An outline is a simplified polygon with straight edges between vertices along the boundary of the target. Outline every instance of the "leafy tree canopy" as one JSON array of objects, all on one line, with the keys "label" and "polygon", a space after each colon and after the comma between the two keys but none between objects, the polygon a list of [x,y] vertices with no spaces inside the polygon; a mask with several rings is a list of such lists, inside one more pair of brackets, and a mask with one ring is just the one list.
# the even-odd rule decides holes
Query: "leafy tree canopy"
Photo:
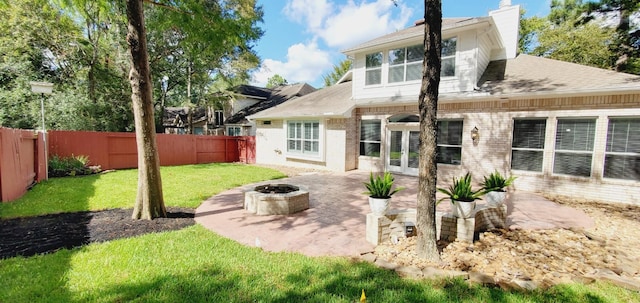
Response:
[{"label": "leafy tree canopy", "polygon": [[276,74],[269,78],[268,78],[266,86],[267,88],[271,88],[279,86],[288,84],[287,80],[280,75],[278,74]]}]

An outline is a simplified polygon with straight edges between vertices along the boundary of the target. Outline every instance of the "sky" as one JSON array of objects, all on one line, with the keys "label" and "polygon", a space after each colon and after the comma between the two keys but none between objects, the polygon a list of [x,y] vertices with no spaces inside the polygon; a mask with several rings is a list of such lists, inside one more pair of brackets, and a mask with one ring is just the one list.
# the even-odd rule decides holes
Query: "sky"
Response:
[{"label": "sky", "polygon": [[[258,0],[264,11],[264,19],[260,27],[266,32],[256,45],[255,49],[262,60],[262,65],[253,75],[252,85],[264,86],[269,78],[278,73],[290,83],[306,82],[317,88],[324,86],[322,76],[330,72],[335,65],[346,58],[340,51],[385,34],[412,26],[416,20],[422,19],[424,14],[424,2],[413,0],[396,0],[396,7],[392,0]],[[477,17],[488,16],[488,12],[498,8],[500,0],[442,0],[443,17]],[[512,5],[520,5],[527,11],[526,16],[545,16],[549,13],[550,0],[512,0]]]}]

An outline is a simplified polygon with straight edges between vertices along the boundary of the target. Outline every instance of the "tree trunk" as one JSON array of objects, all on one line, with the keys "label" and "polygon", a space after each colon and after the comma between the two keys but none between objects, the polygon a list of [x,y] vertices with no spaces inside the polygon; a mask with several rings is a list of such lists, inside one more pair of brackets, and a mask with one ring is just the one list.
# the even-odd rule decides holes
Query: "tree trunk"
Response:
[{"label": "tree trunk", "polygon": [[436,185],[437,175],[436,156],[437,122],[437,102],[439,91],[441,64],[441,33],[442,21],[441,0],[425,0],[425,29],[424,44],[425,54],[423,64],[423,76],[419,100],[420,122],[420,143],[419,180],[417,202],[417,253],[419,257],[434,261],[439,261],[440,257],[437,246],[435,213],[436,203]]},{"label": "tree trunk", "polygon": [[163,199],[159,160],[157,149],[152,91],[145,30],[144,25],[143,0],[126,0],[126,8],[128,27],[127,41],[131,57],[131,69],[129,77],[132,89],[132,100],[134,115],[138,156],[138,190],[132,219],[146,219],[150,220],[159,217],[167,217]]}]

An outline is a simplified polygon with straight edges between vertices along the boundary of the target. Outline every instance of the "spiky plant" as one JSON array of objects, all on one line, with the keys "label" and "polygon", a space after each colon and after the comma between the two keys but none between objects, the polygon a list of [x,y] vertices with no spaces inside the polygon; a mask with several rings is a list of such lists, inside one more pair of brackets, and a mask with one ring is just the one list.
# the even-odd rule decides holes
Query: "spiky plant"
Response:
[{"label": "spiky plant", "polygon": [[374,176],[373,171],[370,175],[369,183],[364,183],[367,190],[366,194],[373,198],[382,198],[387,199],[399,191],[404,189],[404,187],[397,187],[393,190],[392,188],[394,184],[394,178],[391,173],[387,172],[381,175]]},{"label": "spiky plant", "polygon": [[510,186],[517,177],[512,176],[506,179],[496,170],[496,171],[488,176],[483,177],[484,179],[482,185],[485,192],[497,191],[502,192],[506,191],[503,189]]},{"label": "spiky plant", "polygon": [[[468,173],[459,179],[453,178],[453,183],[448,189],[442,188],[437,188],[438,191],[448,196],[448,197],[452,202],[459,201],[471,202],[479,199],[485,192],[483,188],[474,191],[472,188],[471,179],[470,173]],[[445,199],[447,199],[443,198],[438,201],[439,202]]]}]

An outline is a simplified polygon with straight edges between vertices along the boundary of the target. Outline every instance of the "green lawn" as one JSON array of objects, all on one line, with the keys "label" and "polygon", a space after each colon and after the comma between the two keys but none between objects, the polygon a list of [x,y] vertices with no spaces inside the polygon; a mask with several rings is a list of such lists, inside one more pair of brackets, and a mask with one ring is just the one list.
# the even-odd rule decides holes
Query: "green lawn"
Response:
[{"label": "green lawn", "polygon": [[[356,302],[364,288],[369,302],[640,302],[640,294],[601,283],[590,285],[573,284],[530,293],[508,292],[499,289],[468,285],[460,280],[415,281],[401,279],[392,272],[378,268],[368,263],[354,261],[344,258],[313,258],[293,253],[268,253],[256,248],[246,247],[196,225],[178,231],[150,234],[138,237],[88,245],[80,248],[26,258],[22,257],[0,260],[0,302],[307,302]],[[45,189],[36,188],[16,204],[28,204],[14,207],[2,206],[3,212],[12,208],[12,216],[58,211],[70,211],[74,209],[98,209],[112,207],[130,207],[130,202],[114,201],[130,197],[123,188],[135,187],[135,171],[120,171],[96,177],[68,178],[49,180]],[[199,203],[193,201],[235,185],[268,176],[281,178],[281,174],[267,169],[248,166],[214,164],[209,165],[163,168],[164,186],[168,204],[193,207]],[[38,201],[34,195],[46,200],[48,193],[72,206],[58,207],[59,202]],[[223,175],[232,176],[211,181],[206,192],[199,183],[205,179]],[[189,181],[181,181],[190,173],[200,175]],[[85,203],[73,202],[74,199],[84,199]],[[28,212],[16,210],[37,208]],[[175,187],[168,182],[178,183]]]},{"label": "green lawn", "polygon": [[[87,210],[99,210],[117,208],[132,208],[136,197],[137,179],[137,170],[132,169],[112,172],[97,175],[57,178],[52,178],[37,185],[24,196],[18,200],[10,203],[0,203],[0,218],[8,218],[65,212],[73,212]],[[195,208],[200,205],[202,201],[219,192],[245,184],[266,180],[287,177],[279,171],[248,165],[218,163],[214,164],[161,167],[161,173],[165,205]]]}]

